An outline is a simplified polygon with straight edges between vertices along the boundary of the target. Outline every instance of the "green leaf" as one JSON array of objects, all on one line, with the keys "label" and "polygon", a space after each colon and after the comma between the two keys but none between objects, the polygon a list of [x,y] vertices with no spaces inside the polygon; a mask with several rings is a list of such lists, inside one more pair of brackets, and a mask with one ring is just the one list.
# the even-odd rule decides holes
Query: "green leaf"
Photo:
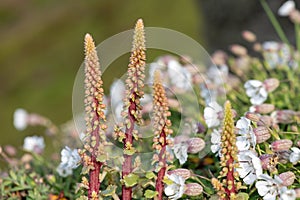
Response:
[{"label": "green leaf", "polygon": [[152,179],[157,176],[152,172],[147,172],[146,174],[146,178],[148,179]]},{"label": "green leaf", "polygon": [[156,191],[150,190],[146,190],[145,194],[143,195],[147,198],[153,198],[159,193]]},{"label": "green leaf", "polygon": [[96,159],[98,162],[105,162],[107,160],[107,156],[102,154],[100,155],[98,155]]},{"label": "green leaf", "polygon": [[164,176],[163,182],[168,185],[174,184],[173,183],[172,179],[171,181],[167,176]]},{"label": "green leaf", "polygon": [[136,151],[134,147],[129,148],[131,149],[126,149],[124,150],[124,154],[129,155],[133,155]]},{"label": "green leaf", "polygon": [[109,196],[113,196],[111,195],[115,194],[117,186],[113,185],[109,185],[106,189],[107,190],[102,191],[101,194],[106,197]]},{"label": "green leaf", "polygon": [[139,177],[140,176],[130,173],[132,174],[129,174],[125,176],[124,177],[124,182],[126,187],[132,187],[137,184]]},{"label": "green leaf", "polygon": [[241,192],[237,194],[236,199],[237,200],[248,200],[249,199],[249,195],[246,193]]}]

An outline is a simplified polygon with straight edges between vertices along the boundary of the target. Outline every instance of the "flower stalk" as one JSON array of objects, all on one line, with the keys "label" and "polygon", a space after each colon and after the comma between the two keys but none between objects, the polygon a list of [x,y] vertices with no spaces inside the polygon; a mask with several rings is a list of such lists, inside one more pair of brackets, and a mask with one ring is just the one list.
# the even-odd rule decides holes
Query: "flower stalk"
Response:
[{"label": "flower stalk", "polygon": [[167,165],[167,161],[166,148],[169,142],[167,139],[168,135],[172,134],[172,130],[168,128],[171,126],[171,122],[168,118],[171,114],[169,110],[168,103],[165,90],[162,84],[160,75],[159,71],[155,71],[153,88],[154,92],[153,97],[154,124],[154,141],[153,148],[157,151],[158,157],[158,173],[156,183],[156,190],[158,193],[157,199],[162,200],[163,198],[164,185],[163,181],[166,171]]},{"label": "flower stalk", "polygon": [[93,39],[90,34],[86,34],[85,39],[85,79],[84,83],[85,93],[85,101],[84,99],[86,117],[85,115],[86,129],[84,141],[84,149],[79,152],[81,156],[83,161],[83,174],[89,174],[89,181],[87,186],[88,190],[88,199],[99,199],[100,182],[99,178],[100,170],[106,157],[104,150],[105,140],[105,132],[106,127],[105,122],[106,120],[104,112],[105,106],[103,103],[103,98],[104,92],[102,87],[103,83],[101,77],[100,65],[95,46]]},{"label": "flower stalk", "polygon": [[234,123],[233,116],[231,110],[231,104],[228,100],[225,104],[223,128],[221,135],[221,145],[222,149],[221,166],[222,169],[218,178],[219,179],[213,178],[212,183],[214,187],[217,191],[222,200],[228,200],[235,199],[238,191],[241,185],[239,181],[239,176],[238,172],[236,172],[235,168],[239,167],[237,155],[238,151],[236,144],[236,135],[234,131]]},{"label": "flower stalk", "polygon": [[[145,44],[144,27],[142,19],[139,19],[136,24],[134,32],[133,40],[133,44],[129,61],[126,84],[126,98],[124,104],[124,110],[122,114],[125,119],[124,123],[125,125],[125,138],[123,138],[124,156],[124,161],[122,167],[122,178],[128,175],[132,172],[132,155],[134,154],[133,139],[138,139],[137,130],[134,129],[135,124],[140,125],[143,123],[141,109],[142,111],[142,107],[140,104],[140,100],[144,94],[143,89],[144,85],[144,81],[145,75],[144,75],[146,55],[145,53],[146,49]],[[122,187],[122,199],[127,200],[131,199],[132,195],[132,187],[126,187],[124,184]]]}]

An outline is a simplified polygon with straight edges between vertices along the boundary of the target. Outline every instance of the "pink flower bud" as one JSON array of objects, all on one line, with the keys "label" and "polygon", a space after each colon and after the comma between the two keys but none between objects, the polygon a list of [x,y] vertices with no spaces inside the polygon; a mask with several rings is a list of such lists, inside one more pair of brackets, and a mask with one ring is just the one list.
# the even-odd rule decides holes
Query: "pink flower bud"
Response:
[{"label": "pink flower bud", "polygon": [[17,152],[16,148],[10,145],[6,145],[4,148],[6,153],[11,156],[15,156]]},{"label": "pink flower bud", "polygon": [[271,112],[275,109],[275,106],[272,104],[263,104],[259,105],[255,105],[250,107],[250,111],[262,114],[267,114]]},{"label": "pink flower bud", "polygon": [[264,86],[267,91],[267,92],[271,92],[275,90],[279,85],[279,83],[280,83],[278,79],[274,78],[268,78],[270,79],[266,79],[263,83]]},{"label": "pink flower bud", "polygon": [[296,178],[294,173],[290,171],[289,171],[287,172],[286,172],[279,174],[279,178],[284,182],[282,184],[285,186],[289,186],[293,184],[295,179]]},{"label": "pink flower bud", "polygon": [[264,154],[259,157],[261,161],[262,167],[265,170],[267,170],[272,173],[278,172],[277,171],[276,165],[278,164],[278,159],[279,159],[277,155],[275,154]]},{"label": "pink flower bud", "polygon": [[175,137],[174,138],[173,144],[174,142],[174,144],[178,144],[182,142],[185,142],[189,140],[189,137],[186,135],[180,135]]},{"label": "pink flower bud", "polygon": [[199,152],[204,149],[205,145],[205,143],[203,139],[199,138],[190,138],[188,141],[188,153],[190,153],[194,154]]},{"label": "pink flower bud", "polygon": [[230,47],[230,51],[234,54],[238,56],[243,56],[247,55],[247,49],[244,47],[240,45],[236,44],[235,44],[231,46]]},{"label": "pink flower bud", "polygon": [[253,129],[253,131],[256,136],[256,140],[258,144],[261,143],[262,143],[268,140],[271,136],[271,135],[268,128],[264,126],[258,126],[258,127]]},{"label": "pink flower bud", "polygon": [[214,64],[215,63],[217,65],[222,65],[226,64],[227,57],[228,57],[226,53],[223,51],[219,50],[217,51],[212,54],[212,59]]},{"label": "pink flower bud", "polygon": [[296,188],[295,190],[296,194],[296,198],[300,198],[300,188]]},{"label": "pink flower bud", "polygon": [[292,22],[296,24],[300,24],[300,14],[299,10],[296,10],[296,9],[292,11],[291,12],[289,16],[289,17]]},{"label": "pink flower bud", "polygon": [[245,116],[246,118],[254,122],[258,122],[260,118],[260,115],[252,112],[247,112]]},{"label": "pink flower bud", "polygon": [[281,139],[283,140],[278,140],[273,142],[271,145],[272,150],[275,152],[286,151],[290,149],[293,144],[294,143],[290,140],[286,139]]},{"label": "pink flower bud", "polygon": [[186,188],[184,193],[189,196],[196,196],[200,195],[203,191],[203,187],[197,183],[189,183],[185,185]]},{"label": "pink flower bud", "polygon": [[298,147],[300,147],[300,139],[297,143]]},{"label": "pink flower bud", "polygon": [[242,36],[246,41],[251,42],[255,42],[256,40],[256,35],[252,32],[247,30],[242,32]]},{"label": "pink flower bud", "polygon": [[264,154],[259,157],[261,161],[262,168],[265,170],[268,170],[270,164],[271,158],[272,160],[273,155],[269,154]]},{"label": "pink flower bud", "polygon": [[184,178],[185,179],[187,179],[191,177],[191,173],[190,170],[182,168],[180,168],[166,172],[170,175],[173,174],[175,174]]},{"label": "pink flower bud", "polygon": [[293,119],[296,114],[296,112],[292,110],[276,110],[278,111],[274,111],[271,115],[276,122],[277,123],[288,124],[293,122]]},{"label": "pink flower bud", "polygon": [[260,117],[258,122],[257,123],[258,126],[262,126],[271,127],[273,124],[273,118],[267,115],[264,115]]}]

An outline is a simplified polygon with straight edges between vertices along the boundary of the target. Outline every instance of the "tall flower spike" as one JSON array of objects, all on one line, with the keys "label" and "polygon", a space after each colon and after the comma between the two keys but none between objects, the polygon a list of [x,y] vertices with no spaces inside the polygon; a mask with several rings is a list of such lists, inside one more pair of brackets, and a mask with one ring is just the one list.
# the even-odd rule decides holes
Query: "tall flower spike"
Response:
[{"label": "tall flower spike", "polygon": [[153,97],[153,101],[154,123],[154,140],[153,149],[157,150],[158,162],[158,174],[156,182],[156,190],[158,193],[158,199],[161,200],[163,199],[163,195],[164,187],[163,181],[166,171],[167,165],[167,161],[166,148],[168,144],[167,137],[168,135],[172,134],[172,130],[168,128],[171,126],[171,122],[168,118],[171,114],[169,110],[167,97],[166,96],[165,90],[162,84],[159,71],[155,71],[153,88],[154,92]]},{"label": "tall flower spike", "polygon": [[234,131],[234,123],[233,116],[231,110],[231,104],[228,100],[225,104],[224,119],[223,124],[223,128],[221,136],[221,145],[222,149],[221,166],[222,169],[218,178],[219,180],[214,178],[212,181],[213,186],[214,186],[222,200],[228,200],[235,199],[238,191],[241,185],[238,181],[239,177],[238,173],[234,169],[239,166],[238,161],[237,155],[238,151],[236,144],[236,135]]},{"label": "tall flower spike", "polygon": [[[144,94],[143,89],[144,85],[144,81],[145,75],[144,75],[146,55],[145,53],[146,49],[145,44],[144,27],[142,19],[139,19],[137,22],[134,30],[133,43],[128,67],[126,85],[126,96],[124,104],[124,110],[122,114],[124,117],[124,123],[126,127],[125,132],[125,138],[123,139],[124,149],[124,160],[122,168],[122,178],[123,178],[132,172],[132,154],[134,153],[133,140],[133,135],[136,140],[137,138],[137,130],[134,129],[135,124],[140,125],[142,124],[142,117],[140,100]],[[122,199],[127,200],[131,199],[132,193],[132,188],[123,185],[122,190]]]},{"label": "tall flower spike", "polygon": [[85,97],[84,101],[85,107],[86,134],[84,140],[85,144],[84,146],[84,150],[80,152],[83,162],[83,173],[89,173],[88,198],[91,199],[98,199],[98,196],[100,188],[100,182],[99,178],[100,170],[104,160],[105,156],[104,148],[105,142],[105,129],[106,129],[104,112],[105,106],[103,103],[103,92],[101,74],[99,61],[93,39],[90,34],[85,34],[85,79],[84,83],[85,93]]}]

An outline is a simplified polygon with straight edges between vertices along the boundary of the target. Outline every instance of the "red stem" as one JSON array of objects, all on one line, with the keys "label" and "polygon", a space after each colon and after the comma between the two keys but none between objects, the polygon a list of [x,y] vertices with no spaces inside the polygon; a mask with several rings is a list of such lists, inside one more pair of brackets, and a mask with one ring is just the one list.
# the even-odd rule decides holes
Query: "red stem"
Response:
[{"label": "red stem", "polygon": [[225,191],[227,195],[227,198],[225,199],[230,199],[230,197],[232,193],[235,194],[237,192],[234,184],[235,183],[234,172],[234,167],[231,171],[229,167],[230,165],[234,166],[234,160],[231,155],[230,158],[227,162],[228,173],[227,174],[227,184],[229,180],[230,181],[232,182],[232,187],[230,188],[225,188]]},{"label": "red stem", "polygon": [[[125,138],[123,142],[124,144],[124,150],[126,147],[126,143],[134,144],[133,143],[133,138],[132,134],[134,127],[135,119],[133,115],[131,114],[131,110],[135,110],[136,108],[136,106],[134,102],[130,101],[130,105],[128,109],[128,118],[130,122],[130,127],[127,127],[126,125]],[[124,177],[132,172],[132,157],[133,156],[124,154],[124,160],[122,168],[122,178],[124,178]],[[132,196],[132,187],[126,187],[124,184],[122,187],[122,199],[125,200],[130,200]]]},{"label": "red stem", "polygon": [[[102,163],[96,160],[96,155],[97,149],[100,143],[99,132],[99,127],[98,125],[96,129],[92,131],[91,136],[92,137],[93,135],[96,139],[96,144],[94,148],[93,147],[93,152],[91,156],[91,161],[94,168],[95,169],[90,170],[89,175],[90,179],[89,180],[89,184],[88,195],[89,199],[92,199],[92,192],[95,191],[97,195],[99,194],[100,186],[100,181],[99,177],[101,166],[102,168]],[[94,122],[98,121],[98,122],[100,121],[100,117],[97,112],[96,112],[92,122],[92,127],[94,126]],[[94,103],[96,103],[96,107],[98,107],[99,103],[98,100],[94,99]]]},{"label": "red stem", "polygon": [[160,134],[160,138],[163,138],[163,141],[162,148],[159,154],[159,163],[162,163],[163,165],[161,169],[159,170],[158,175],[156,182],[156,190],[158,193],[158,200],[162,200],[163,198],[163,193],[164,187],[163,180],[165,175],[166,169],[166,157],[165,153],[166,149],[166,135],[164,131],[165,126],[164,126],[161,133]]}]

